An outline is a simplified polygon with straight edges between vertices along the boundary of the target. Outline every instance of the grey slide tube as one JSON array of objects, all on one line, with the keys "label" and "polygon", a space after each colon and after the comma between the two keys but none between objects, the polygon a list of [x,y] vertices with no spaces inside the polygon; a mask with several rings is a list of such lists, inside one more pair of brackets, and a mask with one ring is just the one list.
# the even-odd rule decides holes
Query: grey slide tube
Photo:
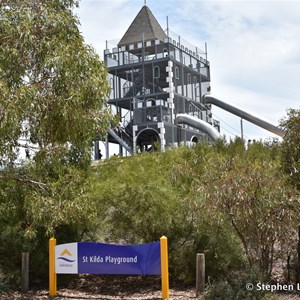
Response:
[{"label": "grey slide tube", "polygon": [[217,106],[246,120],[254,124],[271,132],[281,137],[285,136],[285,131],[276,126],[269,123],[244,111],[243,111],[216,98],[212,97],[208,95],[204,95],[203,100],[204,100],[204,104],[212,104]]},{"label": "grey slide tube", "polygon": [[214,141],[216,141],[218,139],[222,139],[222,137],[221,135],[213,126],[206,122],[202,120],[187,114],[177,114],[175,121],[176,121],[176,124],[186,124],[199,130],[205,133]]}]

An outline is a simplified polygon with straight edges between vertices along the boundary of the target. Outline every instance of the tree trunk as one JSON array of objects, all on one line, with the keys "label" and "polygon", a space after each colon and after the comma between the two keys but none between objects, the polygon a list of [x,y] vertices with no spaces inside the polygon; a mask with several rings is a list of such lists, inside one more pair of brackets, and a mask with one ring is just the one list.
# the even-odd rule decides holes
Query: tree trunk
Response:
[{"label": "tree trunk", "polygon": [[238,227],[235,223],[233,219],[231,219],[231,223],[236,233],[240,239],[243,245],[246,257],[248,260],[248,264],[249,262],[250,267],[252,267],[252,257],[249,252],[248,246],[246,240],[243,235],[238,228]]}]

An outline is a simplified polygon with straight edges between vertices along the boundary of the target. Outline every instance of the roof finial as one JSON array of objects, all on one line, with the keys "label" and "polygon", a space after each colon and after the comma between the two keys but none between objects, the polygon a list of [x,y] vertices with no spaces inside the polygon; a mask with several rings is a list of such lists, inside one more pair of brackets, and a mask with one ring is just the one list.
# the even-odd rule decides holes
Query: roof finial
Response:
[{"label": "roof finial", "polygon": [[144,0],[144,5],[147,5],[147,2],[146,4],[147,0]]}]

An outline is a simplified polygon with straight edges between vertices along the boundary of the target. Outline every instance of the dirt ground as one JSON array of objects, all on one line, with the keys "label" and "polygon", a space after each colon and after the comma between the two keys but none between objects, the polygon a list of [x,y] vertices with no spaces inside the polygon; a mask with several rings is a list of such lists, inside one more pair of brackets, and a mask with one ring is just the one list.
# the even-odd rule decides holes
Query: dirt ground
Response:
[{"label": "dirt ground", "polygon": [[[161,285],[159,277],[151,276],[134,276],[130,277],[114,276],[85,276],[83,275],[69,284],[68,288],[61,288],[58,286],[56,300],[65,300],[70,299],[75,300],[90,299],[109,300],[113,299],[132,300],[156,300],[161,299]],[[44,289],[36,289],[26,293],[14,292],[10,292],[6,294],[0,295],[0,299],[12,299],[19,299],[30,300],[35,299],[39,300],[46,299],[53,299],[49,295],[48,290]],[[187,288],[170,287],[170,299],[186,300],[189,299],[196,299],[196,292],[194,288]]]},{"label": "dirt ground", "polygon": [[[134,276],[130,277],[118,276],[104,276],[90,275],[86,276],[82,275],[69,284],[67,289],[58,286],[57,295],[54,300],[81,300],[86,299],[113,300],[161,300],[161,283],[159,277],[151,276]],[[49,300],[54,298],[49,296],[48,289],[38,288],[25,293],[15,292],[15,291],[0,295],[0,300],[12,300],[16,299],[29,300],[35,299],[38,300],[47,299]],[[171,284],[170,289],[170,300],[182,300],[197,299],[195,288],[189,287],[176,286],[176,284]],[[275,295],[271,297],[267,300],[299,300],[300,297],[296,295],[287,294],[283,295]],[[204,296],[198,298],[199,300],[204,299]]]}]

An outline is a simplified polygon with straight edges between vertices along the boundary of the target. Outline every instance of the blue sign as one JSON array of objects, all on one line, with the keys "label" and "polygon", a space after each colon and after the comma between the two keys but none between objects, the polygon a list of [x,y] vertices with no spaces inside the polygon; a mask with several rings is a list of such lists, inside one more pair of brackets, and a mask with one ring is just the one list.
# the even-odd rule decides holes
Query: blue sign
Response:
[{"label": "blue sign", "polygon": [[136,245],[115,245],[90,242],[80,242],[78,243],[64,244],[56,246],[56,273],[81,274],[126,274],[149,275],[161,275],[160,247],[160,243],[158,242]]}]

